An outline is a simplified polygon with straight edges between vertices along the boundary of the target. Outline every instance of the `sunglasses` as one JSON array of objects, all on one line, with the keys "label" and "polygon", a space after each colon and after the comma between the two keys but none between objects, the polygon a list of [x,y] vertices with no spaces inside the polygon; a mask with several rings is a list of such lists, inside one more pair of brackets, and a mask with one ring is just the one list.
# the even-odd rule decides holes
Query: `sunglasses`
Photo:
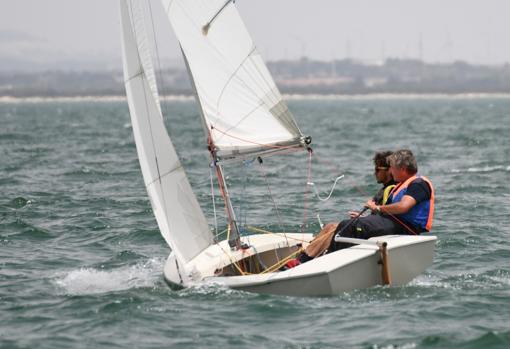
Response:
[{"label": "sunglasses", "polygon": [[375,173],[376,173],[383,170],[387,170],[390,168],[388,167],[375,167]]}]

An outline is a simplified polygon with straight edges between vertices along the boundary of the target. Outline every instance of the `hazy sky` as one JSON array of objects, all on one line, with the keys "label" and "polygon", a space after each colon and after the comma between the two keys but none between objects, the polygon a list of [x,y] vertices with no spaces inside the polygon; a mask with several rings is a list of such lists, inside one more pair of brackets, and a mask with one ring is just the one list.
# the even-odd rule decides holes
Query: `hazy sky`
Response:
[{"label": "hazy sky", "polygon": [[[473,63],[495,64],[510,62],[510,19],[510,0],[237,0],[236,3],[259,49],[266,60],[286,58],[295,59],[303,56],[325,60],[348,57],[370,61],[378,61],[388,57],[411,58],[421,58],[430,62],[464,60]],[[14,67],[103,67],[121,69],[118,0],[0,0],[0,69],[10,69]],[[162,15],[156,15],[156,23],[159,40],[165,42],[160,45],[160,56],[168,58],[180,58],[180,54],[173,34],[166,36],[170,28]],[[161,9],[160,0],[150,0],[155,14]]]}]

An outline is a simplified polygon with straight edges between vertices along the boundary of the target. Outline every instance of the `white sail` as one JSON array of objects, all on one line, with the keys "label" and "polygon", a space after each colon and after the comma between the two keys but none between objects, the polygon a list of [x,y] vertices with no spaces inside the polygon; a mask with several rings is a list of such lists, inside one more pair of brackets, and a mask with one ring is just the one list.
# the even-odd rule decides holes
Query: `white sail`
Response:
[{"label": "white sail", "polygon": [[165,127],[160,107],[150,52],[141,7],[138,0],[120,0],[124,72],[125,84],[136,146],[144,180],[155,216],[161,233],[176,255],[180,262],[187,262],[213,243],[212,235],[209,230],[207,222],[188,181]]},{"label": "white sail", "polygon": [[283,149],[288,146],[299,145],[302,135],[254,44],[233,2],[225,0],[162,0],[163,5],[180,43],[189,67],[203,113],[205,124],[220,157],[231,157],[260,153],[273,149]]}]

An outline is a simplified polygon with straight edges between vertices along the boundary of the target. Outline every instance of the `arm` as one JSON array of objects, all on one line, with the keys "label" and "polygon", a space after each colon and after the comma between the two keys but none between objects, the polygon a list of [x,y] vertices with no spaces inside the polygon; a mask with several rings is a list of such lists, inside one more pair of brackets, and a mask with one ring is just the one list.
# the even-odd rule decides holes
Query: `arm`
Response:
[{"label": "arm", "polygon": [[402,214],[408,212],[412,207],[416,205],[416,200],[412,197],[408,195],[403,195],[402,200],[396,203],[385,205],[380,206],[375,204],[373,200],[368,201],[365,206],[372,210],[372,211],[385,213],[386,214]]}]

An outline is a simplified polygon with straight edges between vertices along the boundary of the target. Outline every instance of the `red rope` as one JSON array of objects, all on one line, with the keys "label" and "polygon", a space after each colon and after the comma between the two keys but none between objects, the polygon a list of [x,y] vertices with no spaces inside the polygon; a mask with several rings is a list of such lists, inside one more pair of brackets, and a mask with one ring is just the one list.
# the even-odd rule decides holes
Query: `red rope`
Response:
[{"label": "red rope", "polygon": [[406,229],[414,235],[418,235],[416,231],[415,231],[401,220],[394,215],[390,213],[386,213],[386,214],[394,219]]},{"label": "red rope", "polygon": [[301,230],[302,234],[304,231],[307,219],[308,199],[309,184],[307,183],[310,183],[312,179],[312,154],[313,152],[311,148],[308,148],[309,155],[308,164],[308,175],[306,187],[304,195],[304,201],[303,218],[303,222]]}]

